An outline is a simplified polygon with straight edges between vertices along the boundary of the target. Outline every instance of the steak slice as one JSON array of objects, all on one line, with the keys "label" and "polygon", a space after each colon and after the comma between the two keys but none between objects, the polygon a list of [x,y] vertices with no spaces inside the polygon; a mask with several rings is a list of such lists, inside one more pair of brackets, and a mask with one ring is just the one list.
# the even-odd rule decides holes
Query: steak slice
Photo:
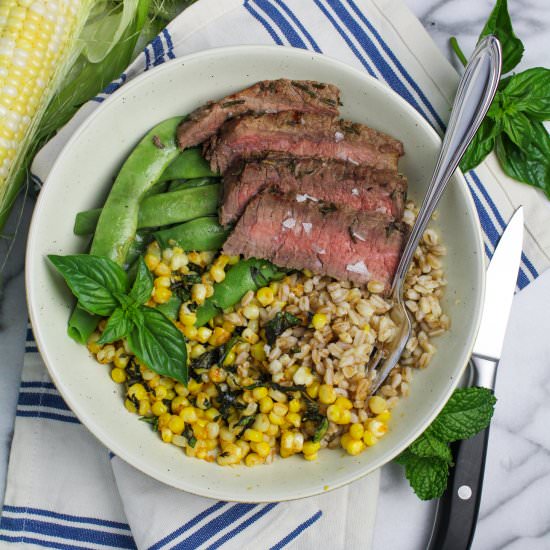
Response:
[{"label": "steak slice", "polygon": [[247,258],[253,257],[267,259],[280,266],[297,269],[309,269],[313,272],[360,284],[373,280],[382,282],[388,292],[406,239],[407,232],[404,225],[383,214],[374,212],[355,212],[344,209],[336,209],[330,205],[296,201],[294,197],[283,196],[267,191],[252,199],[224,246],[224,253],[231,255],[242,254]]},{"label": "steak slice", "polygon": [[222,126],[217,136],[213,136],[204,146],[205,157],[210,161],[212,170],[223,173],[238,158],[263,157],[269,152],[279,152],[298,157],[308,157],[338,159],[361,165],[367,165],[380,169],[397,170],[398,159],[404,152],[402,143],[391,137],[361,124],[345,121],[332,116],[310,113],[283,112],[256,116],[245,116],[228,121]]},{"label": "steak slice", "polygon": [[224,195],[220,213],[220,221],[223,225],[235,221],[243,212],[250,199],[267,187],[274,187],[283,193],[296,193],[298,202],[306,200],[331,202],[358,211],[377,211],[397,219],[402,217],[407,190],[407,179],[396,172],[388,170],[377,170],[371,167],[351,164],[343,161],[320,159],[267,158],[246,163],[239,163],[225,172],[224,181]]},{"label": "steak slice", "polygon": [[225,121],[230,118],[249,113],[272,113],[286,111],[310,112],[331,115],[338,115],[339,90],[336,86],[312,81],[296,81],[285,79],[260,81],[250,87],[215,102],[210,102],[192,112],[179,126],[177,132],[178,145],[182,149],[201,143],[216,133]]}]

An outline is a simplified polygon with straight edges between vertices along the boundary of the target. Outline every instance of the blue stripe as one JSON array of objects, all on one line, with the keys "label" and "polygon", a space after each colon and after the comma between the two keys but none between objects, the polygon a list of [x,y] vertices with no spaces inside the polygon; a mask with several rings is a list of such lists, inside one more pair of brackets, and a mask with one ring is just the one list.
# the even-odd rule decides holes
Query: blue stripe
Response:
[{"label": "blue stripe", "polygon": [[36,381],[22,381],[21,384],[21,388],[37,388],[56,389],[55,385],[54,384],[50,382]]},{"label": "blue stripe", "polygon": [[143,52],[145,56],[145,69],[143,70],[147,71],[150,68],[151,64],[150,56],[149,51],[149,45],[148,45],[144,48]]},{"label": "blue stripe", "polygon": [[385,81],[389,84],[391,88],[395,91],[407,101],[427,119],[426,114],[406,87],[380,53],[369,37],[344,7],[340,0],[327,0],[327,2],[338,16],[342,22],[351,33],[359,42],[365,52],[380,72]]},{"label": "blue stripe", "polygon": [[26,341],[33,341],[35,340],[32,328],[30,327],[27,328],[26,337]]},{"label": "blue stripe", "polygon": [[275,0],[275,1],[291,19],[306,37],[315,52],[322,53],[321,49],[319,47],[314,39],[301,22],[295,15],[289,7],[281,0]]},{"label": "blue stripe", "polygon": [[27,392],[21,391],[19,394],[18,405],[23,406],[39,406],[61,410],[66,411],[71,411],[63,399],[59,394],[55,394],[31,392]]},{"label": "blue stripe", "polygon": [[531,262],[522,251],[522,260],[524,264],[531,273],[535,278],[539,276],[538,272]]},{"label": "blue stripe", "polygon": [[347,33],[343,30],[332,16],[321,3],[320,0],[314,0],[316,5],[327,18],[338,32],[361,63],[363,66],[371,76],[376,77],[374,72],[365,58],[361,54],[347,35]]},{"label": "blue stripe", "polygon": [[275,7],[267,0],[255,0],[255,4],[263,10],[266,14],[282,32],[291,46],[303,49],[307,49],[306,45],[300,36],[296,32],[294,29]]},{"label": "blue stripe", "polygon": [[387,55],[394,63],[406,80],[417,93],[442,130],[445,130],[446,126],[433,106],[421,89],[411,76],[409,74],[399,60],[385,42],[374,26],[372,24],[364,15],[357,6],[353,0],[348,0],[348,3],[359,18],[373,34]]},{"label": "blue stripe", "polygon": [[249,0],[245,0],[244,6],[251,15],[259,22],[260,22],[269,34],[276,44],[283,45],[283,42],[275,32],[269,23],[259,14],[254,9],[250,4]]},{"label": "blue stripe", "polygon": [[235,522],[258,505],[245,503],[232,505],[229,509],[206,524],[190,536],[177,544],[171,547],[172,550],[194,550],[202,544],[230,525]]},{"label": "blue stripe", "polygon": [[517,286],[521,289],[522,289],[530,283],[530,279],[526,276],[524,271],[520,268],[519,272],[518,273]]},{"label": "blue stripe", "polygon": [[30,353],[38,353],[38,348],[35,346],[26,346],[25,348],[25,352]]},{"label": "blue stripe", "polygon": [[21,417],[35,418],[56,420],[71,423],[80,424],[79,420],[73,416],[67,416],[59,414],[42,411],[35,411],[17,410],[16,416]]},{"label": "blue stripe", "polygon": [[267,505],[262,509],[257,512],[244,521],[235,528],[227,533],[206,549],[208,550],[214,550],[218,548],[258,520],[274,508],[279,503],[272,503]]},{"label": "blue stripe", "polygon": [[501,228],[505,229],[506,223],[498,210],[492,199],[487,192],[484,186],[474,170],[470,170],[469,174],[476,185],[489,205],[501,227]]},{"label": "blue stripe", "polygon": [[485,233],[489,239],[493,247],[495,247],[500,235],[496,229],[493,223],[484,207],[469,181],[467,179],[468,186],[477,209],[478,213],[483,229]]},{"label": "blue stripe", "polygon": [[96,525],[130,531],[130,527],[127,524],[110,520],[105,520],[93,517],[85,516],[78,516],[55,512],[54,511],[38,508],[13,506],[11,505],[4,505],[3,510],[13,513],[27,513],[74,522],[83,523],[88,523],[92,525]]},{"label": "blue stripe", "polygon": [[164,48],[161,40],[159,36],[157,36],[151,41],[151,45],[154,53],[154,57],[153,66],[158,66],[164,62]]},{"label": "blue stripe", "polygon": [[68,526],[55,523],[26,518],[13,518],[2,516],[0,523],[0,527],[8,531],[26,533],[33,533],[66,539],[67,540],[77,542],[85,542],[117,548],[135,549],[137,548],[133,539],[130,535],[125,535],[100,531],[93,529]]},{"label": "blue stripe", "polygon": [[305,530],[321,518],[322,514],[321,509],[312,516],[301,524],[295,529],[270,549],[271,550],[280,550]]},{"label": "blue stripe", "polygon": [[52,548],[60,550],[83,550],[83,546],[78,546],[70,545],[52,541],[48,541],[41,539],[37,539],[32,537],[24,536],[11,536],[0,534],[0,541],[4,541],[12,543],[25,543],[32,544],[48,548]]},{"label": "blue stripe", "polygon": [[99,96],[95,96],[97,97],[94,97],[90,100],[99,103],[101,103],[106,99]]},{"label": "blue stripe", "polygon": [[172,541],[186,531],[190,529],[198,523],[227,504],[225,501],[220,501],[215,504],[209,508],[200,513],[182,526],[153,545],[148,550],[159,550],[163,546],[168,543]]},{"label": "blue stripe", "polygon": [[162,32],[165,38],[168,48],[167,54],[170,60],[175,58],[175,54],[173,52],[174,45],[171,37],[169,32],[165,27]]}]

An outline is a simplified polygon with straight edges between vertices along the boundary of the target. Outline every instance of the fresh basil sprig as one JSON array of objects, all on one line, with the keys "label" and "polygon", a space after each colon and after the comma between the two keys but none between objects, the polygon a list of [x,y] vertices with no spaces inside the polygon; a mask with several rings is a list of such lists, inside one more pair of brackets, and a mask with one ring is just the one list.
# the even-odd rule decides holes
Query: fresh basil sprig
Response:
[{"label": "fresh basil sprig", "polygon": [[153,278],[141,257],[139,258],[136,278],[130,290],[126,272],[114,262],[108,259],[92,255],[83,254],[62,256],[49,254],[48,258],[61,274],[78,301],[81,307],[92,313],[109,318],[98,343],[104,344],[127,338],[129,347],[142,363],[158,374],[171,377],[187,385],[188,379],[187,352],[185,339],[181,333],[167,317],[158,310],[142,305],[150,298],[153,287]]},{"label": "fresh basil sprig", "polygon": [[[517,180],[539,188],[550,198],[550,137],[542,122],[550,119],[550,70],[542,67],[536,67],[503,78],[491,107],[462,160],[460,166],[463,172],[473,169],[494,149],[503,171],[509,176]],[[507,0],[498,0],[485,26],[480,35],[480,39],[489,34],[497,35],[501,43],[503,55],[502,73],[506,74],[513,70],[521,60],[524,50],[522,42],[514,33],[507,5]],[[453,36],[450,44],[461,61],[465,64],[466,59]]]},{"label": "fresh basil sprig", "polygon": [[427,430],[394,460],[405,467],[405,474],[412,488],[420,499],[427,500],[440,497],[444,492],[447,486],[449,468],[452,464],[452,456],[449,443],[471,437],[488,426],[494,411],[496,399],[490,390],[478,386],[456,390],[451,397],[441,412]]}]

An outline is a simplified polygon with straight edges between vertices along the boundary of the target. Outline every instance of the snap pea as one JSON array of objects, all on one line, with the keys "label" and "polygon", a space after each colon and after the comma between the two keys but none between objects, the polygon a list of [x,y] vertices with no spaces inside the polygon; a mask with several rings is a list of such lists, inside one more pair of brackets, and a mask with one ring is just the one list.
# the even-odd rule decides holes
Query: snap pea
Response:
[{"label": "snap pea", "polygon": [[[128,251],[136,236],[139,207],[141,201],[146,193],[156,184],[167,167],[180,153],[176,143],[176,129],[181,121],[181,117],[176,117],[162,122],[149,131],[129,155],[118,174],[99,217],[90,252],[91,254],[108,258],[123,266],[126,261]],[[68,332],[70,336],[81,343],[85,343],[97,325],[98,320],[77,305],[69,321]]]},{"label": "snap pea", "polygon": [[203,178],[183,179],[177,179],[170,182],[169,187],[170,192],[204,186],[220,182],[220,178],[214,177],[201,177]]},{"label": "snap pea", "polygon": [[178,179],[187,179],[194,178],[215,176],[216,174],[212,172],[207,161],[203,157],[200,148],[190,148],[181,152],[165,170],[160,177],[160,181],[166,181]]},{"label": "snap pea", "polygon": [[154,236],[162,249],[177,245],[186,251],[199,251],[218,250],[223,244],[229,232],[229,230],[223,228],[218,222],[217,217],[211,216],[195,219],[176,226],[155,232]]},{"label": "snap pea", "polygon": [[[146,198],[142,202],[139,210],[137,227],[141,229],[145,227],[159,227],[183,222],[197,217],[214,214],[217,209],[221,187],[219,183],[210,185],[185,187],[178,191],[164,193]],[[93,233],[98,219],[101,213],[101,208],[77,213],[73,230],[76,235],[85,235]]]},{"label": "snap pea", "polygon": [[224,310],[238,303],[247,292],[251,290],[256,291],[261,287],[266,285],[271,281],[284,277],[285,273],[279,270],[276,266],[265,260],[251,258],[253,259],[243,260],[236,264],[228,271],[224,280],[220,283],[214,285],[214,294],[203,303],[196,311],[197,319],[195,325],[198,327],[202,326],[215,316],[220,310]]},{"label": "snap pea", "polygon": [[162,304],[157,305],[156,308],[160,311],[167,317],[172,320],[178,319],[179,310],[182,303],[181,299],[174,295],[172,295],[168,301]]}]

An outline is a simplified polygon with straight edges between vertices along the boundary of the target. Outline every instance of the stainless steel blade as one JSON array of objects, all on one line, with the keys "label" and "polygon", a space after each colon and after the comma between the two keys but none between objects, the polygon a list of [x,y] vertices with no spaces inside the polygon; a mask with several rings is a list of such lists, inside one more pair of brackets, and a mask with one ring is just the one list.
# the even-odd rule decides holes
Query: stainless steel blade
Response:
[{"label": "stainless steel blade", "polygon": [[486,280],[486,289],[480,327],[474,347],[473,352],[476,356],[492,359],[499,359],[500,357],[521,261],[524,221],[523,206],[516,210],[499,241],[487,271]]}]

